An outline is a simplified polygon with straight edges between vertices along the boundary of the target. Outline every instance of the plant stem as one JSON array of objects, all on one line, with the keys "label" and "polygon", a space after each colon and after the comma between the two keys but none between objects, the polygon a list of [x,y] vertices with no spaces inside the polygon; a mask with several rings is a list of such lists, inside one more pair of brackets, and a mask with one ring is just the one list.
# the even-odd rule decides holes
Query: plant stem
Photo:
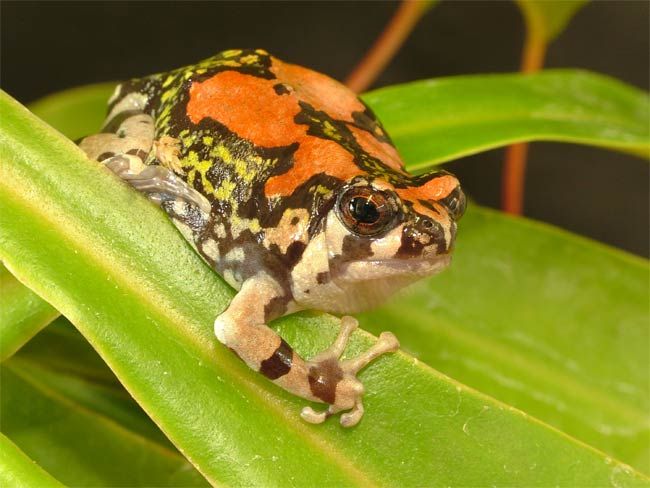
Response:
[{"label": "plant stem", "polygon": [[386,27],[365,56],[344,82],[353,91],[358,93],[363,91],[369,87],[389,63],[406,39],[422,16],[433,2],[418,0],[403,0]]},{"label": "plant stem", "polygon": [[[528,148],[528,144],[513,144],[507,148],[502,175],[502,210],[510,214],[521,215],[523,210],[524,188]],[[521,73],[532,73],[537,71],[543,66],[547,45],[543,37],[538,30],[529,26],[526,40],[524,46],[521,63]]]}]

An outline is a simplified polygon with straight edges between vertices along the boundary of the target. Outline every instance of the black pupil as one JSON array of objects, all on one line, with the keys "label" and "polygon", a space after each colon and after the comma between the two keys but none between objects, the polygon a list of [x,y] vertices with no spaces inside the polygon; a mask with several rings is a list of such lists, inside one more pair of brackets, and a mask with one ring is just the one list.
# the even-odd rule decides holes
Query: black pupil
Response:
[{"label": "black pupil", "polygon": [[359,223],[372,224],[379,220],[380,215],[376,205],[366,197],[355,197],[350,200],[349,205],[349,209],[351,214]]}]

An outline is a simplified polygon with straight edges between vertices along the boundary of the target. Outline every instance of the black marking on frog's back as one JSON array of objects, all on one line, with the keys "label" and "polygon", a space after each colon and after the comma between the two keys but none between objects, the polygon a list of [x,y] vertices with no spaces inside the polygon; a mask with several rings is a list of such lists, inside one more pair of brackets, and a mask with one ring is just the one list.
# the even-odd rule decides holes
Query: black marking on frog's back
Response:
[{"label": "black marking on frog's back", "polygon": [[273,86],[273,87],[276,94],[281,95],[286,95],[291,93],[291,90],[283,83],[278,83]]},{"label": "black marking on frog's back", "polygon": [[[325,112],[315,108],[307,102],[298,102],[302,110],[294,118],[296,123],[308,126],[307,134],[335,142],[352,155],[354,164],[372,178],[383,178],[397,187],[404,186],[411,186],[411,176],[401,171],[397,171],[389,166],[380,159],[371,155],[363,149],[349,128],[347,122],[335,119]],[[386,142],[373,131],[373,126],[370,120],[364,120],[365,127],[359,128],[371,132],[375,138],[381,142]]]},{"label": "black marking on frog's back", "polygon": [[383,127],[379,120],[368,106],[364,103],[366,110],[362,112],[358,111],[352,112],[352,118],[354,121],[354,126],[367,132],[373,135],[378,141],[394,145],[390,137]]}]

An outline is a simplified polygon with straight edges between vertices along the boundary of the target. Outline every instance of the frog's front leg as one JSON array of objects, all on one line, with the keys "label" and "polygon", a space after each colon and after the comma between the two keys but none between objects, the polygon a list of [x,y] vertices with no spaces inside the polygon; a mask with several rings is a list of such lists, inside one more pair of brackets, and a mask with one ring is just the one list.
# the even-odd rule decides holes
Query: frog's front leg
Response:
[{"label": "frog's front leg", "polygon": [[399,343],[392,333],[382,333],[375,345],[357,358],[343,361],[338,360],[345,348],[350,335],[358,325],[357,320],[349,316],[343,318],[340,334],[330,347],[307,362],[293,351],[291,347],[265,323],[282,314],[274,311],[273,303],[283,302],[284,294],[283,288],[265,273],[246,280],[226,311],[215,320],[215,333],[220,342],[232,349],[248,366],[261,373],[284,389],[307,400],[328,403],[328,410],[318,413],[309,407],[304,408],[301,415],[307,422],[320,423],[333,414],[346,410],[339,420],[344,427],[356,426],[363,414],[362,397],[364,393],[363,385],[356,377],[357,372],[378,356],[398,349]]}]

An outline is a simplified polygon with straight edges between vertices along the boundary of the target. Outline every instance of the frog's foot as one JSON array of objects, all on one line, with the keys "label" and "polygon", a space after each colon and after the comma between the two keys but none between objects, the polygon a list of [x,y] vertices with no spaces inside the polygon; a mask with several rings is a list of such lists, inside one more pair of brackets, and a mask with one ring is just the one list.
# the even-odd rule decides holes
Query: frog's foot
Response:
[{"label": "frog's foot", "polygon": [[209,215],[211,206],[207,199],[175,174],[172,170],[162,166],[156,165],[145,166],[137,156],[127,155],[116,155],[104,161],[104,164],[123,180],[127,181],[137,190],[147,194],[149,199],[159,204],[166,200],[176,198],[195,205],[205,213]]},{"label": "frog's foot", "polygon": [[356,425],[362,417],[364,412],[362,397],[364,393],[363,384],[356,378],[356,374],[373,360],[384,353],[396,351],[399,347],[399,343],[396,337],[390,332],[385,332],[380,335],[378,341],[364,353],[352,359],[342,361],[338,360],[345,348],[351,334],[358,326],[358,321],[352,317],[344,316],[341,322],[341,330],[335,342],[327,349],[308,361],[309,371],[308,379],[313,394],[330,405],[325,411],[317,412],[310,407],[305,407],[301,413],[301,417],[309,423],[321,423],[332,415],[344,410],[350,410],[341,415],[340,422],[343,427],[350,427]]}]

